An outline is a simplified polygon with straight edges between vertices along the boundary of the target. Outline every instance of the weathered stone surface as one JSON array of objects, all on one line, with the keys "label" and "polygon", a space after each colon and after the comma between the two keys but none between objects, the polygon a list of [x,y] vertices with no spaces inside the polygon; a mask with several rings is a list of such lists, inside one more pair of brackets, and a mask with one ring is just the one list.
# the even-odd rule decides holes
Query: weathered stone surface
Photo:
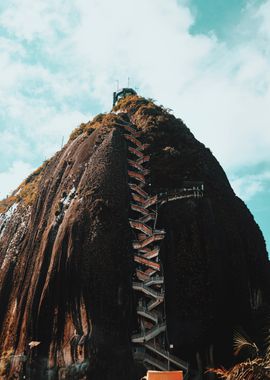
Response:
[{"label": "weathered stone surface", "polygon": [[[120,102],[118,113],[100,116],[95,123],[81,127],[63,149],[54,156],[39,175],[38,190],[34,201],[28,203],[19,193],[0,216],[0,350],[1,354],[0,379],[11,379],[23,373],[31,379],[60,379],[123,380],[139,378],[132,360],[130,337],[137,324],[131,284],[133,269],[132,234],[128,221],[130,194],[127,182],[127,147],[120,124],[125,115],[122,111],[128,112],[134,123],[141,129],[150,154],[151,190],[153,195],[161,189],[174,189],[182,187],[184,181],[203,181],[205,188],[204,199],[177,201],[161,206],[157,228],[166,229],[166,236],[161,251],[165,273],[166,291],[166,311],[170,342],[174,345],[174,354],[196,366],[196,353],[199,352],[204,366],[208,364],[207,353],[212,344],[215,363],[226,365],[231,362],[231,337],[233,328],[240,324],[248,328],[253,327],[254,313],[263,313],[268,307],[270,298],[269,265],[264,240],[260,230],[246,206],[234,193],[221,167],[210,151],[197,141],[182,121],[142,98],[130,97]],[[260,292],[262,301],[254,305],[255,292]],[[41,342],[30,350],[29,342]]]}]

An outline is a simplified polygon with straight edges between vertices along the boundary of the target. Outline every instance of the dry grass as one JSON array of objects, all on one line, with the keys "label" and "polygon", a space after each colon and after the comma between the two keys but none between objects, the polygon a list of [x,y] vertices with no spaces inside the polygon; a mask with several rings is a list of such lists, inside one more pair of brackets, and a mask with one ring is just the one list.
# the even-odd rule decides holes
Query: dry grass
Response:
[{"label": "dry grass", "polygon": [[162,114],[167,114],[171,112],[172,110],[161,105],[159,106],[156,105],[154,100],[150,98],[148,99],[141,97],[137,95],[133,95],[120,99],[119,101],[113,109],[113,111],[116,111],[123,110],[131,114],[135,114],[138,110],[140,114],[147,116],[154,116]]},{"label": "dry grass", "polygon": [[231,368],[232,369],[227,370],[223,368],[213,369],[208,370],[207,372],[211,372],[216,374],[219,378],[229,380],[270,380],[270,369],[269,365],[270,363],[263,358],[258,357],[253,360],[248,360],[244,362],[238,364]]},{"label": "dry grass", "polygon": [[[135,117],[139,117],[150,116],[155,117],[163,115],[167,115],[172,111],[164,107],[155,105],[154,100],[152,99],[146,99],[137,95],[130,95],[119,100],[116,106],[113,107],[112,111],[114,112],[123,110],[123,112],[127,112],[131,114],[137,113]],[[95,130],[102,126],[105,127],[113,126],[113,124],[119,122],[119,117],[113,113],[106,114],[99,114],[87,123],[83,123],[72,132],[70,136],[70,141],[75,139],[82,134],[87,134],[89,135]]]},{"label": "dry grass", "polygon": [[234,355],[236,356],[244,349],[248,349],[248,353],[249,351],[251,355],[258,356],[259,352],[259,350],[256,344],[249,339],[248,337],[244,337],[242,334],[237,331],[235,331],[234,336]]},{"label": "dry grass", "polygon": [[72,132],[70,136],[70,140],[74,140],[75,139],[80,135],[84,133],[88,134],[89,135],[102,124],[102,121],[109,115],[105,114],[99,114],[92,119],[94,120],[92,120],[87,123],[83,123]]},{"label": "dry grass", "polygon": [[[171,110],[167,109],[162,106],[157,106],[152,99],[146,99],[136,95],[132,95],[121,99],[113,109],[113,111],[123,110],[125,112],[132,114],[136,113],[136,119],[143,119],[147,116],[154,119],[166,118]],[[0,201],[0,213],[6,212],[10,206],[16,202],[23,200],[24,203],[28,205],[32,205],[36,198],[40,181],[43,173],[48,163],[46,162],[36,170],[14,191],[12,195]],[[115,124],[118,124],[121,119],[119,116],[113,113],[109,113],[107,114],[99,114],[87,123],[83,123],[72,132],[70,136],[70,141],[75,139],[82,134],[90,135],[92,132],[101,127],[106,129],[111,127]]]},{"label": "dry grass", "polygon": [[118,115],[117,115],[113,113],[110,113],[106,114],[100,114],[93,118],[93,120],[92,120],[87,123],[83,123],[71,133],[70,137],[70,141],[75,139],[82,134],[85,134],[90,135],[92,132],[101,127],[113,127],[114,124],[118,124],[120,120]]},{"label": "dry grass", "polygon": [[[43,175],[43,173],[48,164],[49,161],[45,161],[44,164],[34,171],[30,176],[26,178],[18,188],[8,197],[0,201],[0,213],[6,212],[15,202],[23,201],[27,205],[31,205],[35,202],[38,192],[38,187]],[[100,114],[96,116],[93,120],[85,124],[81,124],[79,127],[74,130],[70,136],[70,140],[73,140],[83,133],[89,135],[95,130],[100,127],[111,127],[115,123],[119,122],[119,117],[114,114],[111,113],[107,114]]]},{"label": "dry grass", "polygon": [[50,161],[45,161],[44,163],[25,179],[22,183],[12,194],[12,195],[0,201],[0,213],[7,211],[11,206],[13,204],[17,202],[23,201],[27,205],[32,205],[36,199],[38,191],[39,184],[43,176],[44,171]]},{"label": "dry grass", "polygon": [[154,102],[146,99],[137,95],[130,95],[119,100],[115,106],[113,107],[113,111],[125,110],[126,111],[131,113],[135,113],[142,105],[148,106],[146,105],[153,104],[154,106]]},{"label": "dry grass", "polygon": [[238,355],[243,349],[248,348],[249,353],[253,358],[249,358],[245,361],[235,365],[235,366],[228,370],[222,367],[220,368],[211,368],[206,372],[211,372],[216,374],[219,378],[229,380],[270,380],[270,359],[268,354],[269,350],[269,345],[264,355],[259,355],[259,350],[256,344],[249,339],[243,336],[237,332],[234,336],[234,354]]}]

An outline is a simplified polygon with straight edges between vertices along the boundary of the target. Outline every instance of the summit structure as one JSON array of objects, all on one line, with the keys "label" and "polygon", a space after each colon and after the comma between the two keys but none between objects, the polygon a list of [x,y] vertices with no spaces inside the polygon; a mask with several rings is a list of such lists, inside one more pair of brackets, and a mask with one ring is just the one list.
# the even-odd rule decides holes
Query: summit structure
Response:
[{"label": "summit structure", "polygon": [[136,91],[134,89],[127,87],[129,88],[123,88],[118,90],[113,93],[113,106],[115,106],[119,100],[120,100],[128,96],[137,95]]}]

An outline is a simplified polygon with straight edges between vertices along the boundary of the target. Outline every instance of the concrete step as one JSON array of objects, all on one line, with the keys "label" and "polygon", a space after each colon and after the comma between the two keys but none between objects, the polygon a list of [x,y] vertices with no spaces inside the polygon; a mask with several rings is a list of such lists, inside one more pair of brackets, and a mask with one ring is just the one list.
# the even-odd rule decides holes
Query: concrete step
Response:
[{"label": "concrete step", "polygon": [[[151,237],[146,234],[146,233],[142,232],[141,232],[137,234],[137,239],[139,242],[143,242],[145,240],[149,238],[147,237]],[[165,236],[165,234],[164,230],[159,230],[155,229],[154,231],[153,229],[153,232],[151,236],[153,235],[161,235]]]},{"label": "concrete step", "polygon": [[140,353],[134,352],[133,355],[134,360],[137,361],[142,362],[144,366],[148,369],[153,370],[167,371],[168,370],[168,366],[166,362],[164,360],[163,362],[146,353]]},{"label": "concrete step", "polygon": [[182,360],[171,354],[167,351],[150,343],[146,343],[148,344],[145,344],[145,348],[146,348],[150,351],[156,354],[170,362],[180,369],[185,370],[183,371],[188,371],[188,363]]},{"label": "concrete step", "polygon": [[158,241],[163,240],[165,236],[164,233],[160,233],[162,234],[155,234],[141,241],[133,241],[133,248],[136,249],[140,249],[145,247],[156,241]]},{"label": "concrete step", "polygon": [[139,269],[136,269],[136,273],[137,277],[140,281],[144,281],[143,282],[151,279],[151,275],[152,277],[157,271],[151,268],[149,268],[145,271],[143,271]]},{"label": "concrete step", "polygon": [[146,233],[140,232],[138,233],[137,234],[137,240],[141,242],[142,241],[143,241],[148,238],[148,235],[144,234]]},{"label": "concrete step", "polygon": [[157,217],[157,214],[154,212],[149,213],[148,215],[144,216],[139,219],[141,222],[146,223],[150,221],[155,221]]},{"label": "concrete step", "polygon": [[151,329],[147,331],[137,334],[133,335],[132,338],[132,342],[135,343],[142,343],[147,342],[153,339],[157,336],[166,331],[166,324],[164,323],[157,325]]},{"label": "concrete step", "polygon": [[144,233],[149,236],[151,236],[153,233],[153,231],[151,227],[150,227],[138,220],[129,219],[129,223],[132,228],[140,231]]},{"label": "concrete step", "polygon": [[143,148],[144,144],[139,140],[133,136],[128,134],[124,134],[125,138],[131,142],[135,145],[136,145],[137,149],[141,150],[145,150]]},{"label": "concrete step", "polygon": [[149,206],[155,205],[158,201],[158,197],[157,195],[153,195],[155,196],[150,197],[146,200],[143,203],[143,207],[146,208],[151,207]]},{"label": "concrete step", "polygon": [[[132,196],[135,202],[139,203],[139,207],[140,206],[144,208],[148,208],[153,205],[154,205],[158,202],[158,198],[157,195],[151,197],[145,198],[140,196],[140,195],[133,193],[132,192]],[[138,174],[142,175],[139,173],[138,173]]]},{"label": "concrete step", "polygon": [[144,172],[145,169],[141,164],[137,163],[138,162],[130,159],[128,159],[128,164],[133,167],[140,171],[140,172]]},{"label": "concrete step", "polygon": [[130,189],[137,193],[141,196],[146,199],[146,198],[150,198],[149,197],[148,193],[144,190],[143,191],[142,187],[136,184],[129,183],[129,187],[132,188]]},{"label": "concrete step", "polygon": [[142,256],[147,259],[151,259],[157,257],[158,257],[160,248],[158,247],[160,246],[157,246],[153,249],[148,249],[146,252],[145,248],[143,248],[139,251]]},{"label": "concrete step", "polygon": [[[135,229],[136,229],[149,236],[156,235],[161,235],[159,234],[165,235],[165,230],[152,229],[147,223],[143,223],[140,219],[129,219],[130,226]],[[143,240],[146,238],[145,235],[142,235],[138,240],[142,241]]]},{"label": "concrete step", "polygon": [[137,158],[137,163],[142,164],[146,162],[149,162],[150,159],[150,155],[146,155],[142,157],[138,159]]},{"label": "concrete step", "polygon": [[139,205],[134,203],[130,203],[132,204],[130,205],[132,210],[135,211],[139,212],[140,213],[145,216],[149,215],[150,213],[150,211]]},{"label": "concrete step", "polygon": [[130,178],[134,178],[144,184],[146,183],[146,181],[145,176],[141,173],[135,172],[131,170],[128,170],[128,175]]},{"label": "concrete step", "polygon": [[134,261],[142,265],[144,265],[151,268],[155,269],[156,271],[160,271],[160,264],[151,260],[149,260],[137,255],[134,256]]},{"label": "concrete step", "polygon": [[152,368],[156,369],[154,370],[166,371],[168,370],[168,366],[166,362],[164,360],[163,362],[155,358],[148,354],[146,354],[143,362],[147,364],[150,364]]},{"label": "concrete step", "polygon": [[124,129],[135,137],[140,137],[141,133],[141,131],[138,131],[134,125],[130,124],[125,124],[115,123],[115,124],[120,126],[124,128]]},{"label": "concrete step", "polygon": [[149,302],[148,301],[147,307],[148,311],[150,311],[154,309],[160,305],[162,302],[163,304],[163,300],[159,299],[155,299],[153,300]]},{"label": "concrete step", "polygon": [[146,197],[146,198],[140,195],[135,193],[131,193],[132,198],[134,202],[138,204],[139,202],[139,205],[143,205],[145,201],[149,199],[149,197]]},{"label": "concrete step", "polygon": [[159,300],[163,302],[164,298],[164,292],[160,292],[153,289],[148,286],[144,285],[144,283],[138,282],[133,282],[132,286],[133,290],[141,291],[149,296],[154,298],[155,300]]},{"label": "concrete step", "polygon": [[137,309],[137,314],[141,316],[149,319],[155,322],[155,324],[159,324],[158,323],[159,318],[158,313],[154,312],[149,312],[146,307],[142,307],[138,306]]},{"label": "concrete step", "polygon": [[164,277],[162,276],[153,276],[155,277],[150,277],[152,278],[148,280],[143,283],[147,286],[157,285],[161,285],[164,284]]},{"label": "concrete step", "polygon": [[144,154],[139,150],[133,147],[128,147],[129,152],[135,155],[140,158],[144,157]]}]

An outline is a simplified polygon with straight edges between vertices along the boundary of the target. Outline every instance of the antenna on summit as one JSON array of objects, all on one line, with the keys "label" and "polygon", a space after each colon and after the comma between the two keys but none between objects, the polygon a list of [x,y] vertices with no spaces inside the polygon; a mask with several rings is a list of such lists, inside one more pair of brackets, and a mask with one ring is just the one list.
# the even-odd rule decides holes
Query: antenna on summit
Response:
[{"label": "antenna on summit", "polygon": [[130,81],[130,77],[128,77],[128,81],[127,86],[129,88]]}]

